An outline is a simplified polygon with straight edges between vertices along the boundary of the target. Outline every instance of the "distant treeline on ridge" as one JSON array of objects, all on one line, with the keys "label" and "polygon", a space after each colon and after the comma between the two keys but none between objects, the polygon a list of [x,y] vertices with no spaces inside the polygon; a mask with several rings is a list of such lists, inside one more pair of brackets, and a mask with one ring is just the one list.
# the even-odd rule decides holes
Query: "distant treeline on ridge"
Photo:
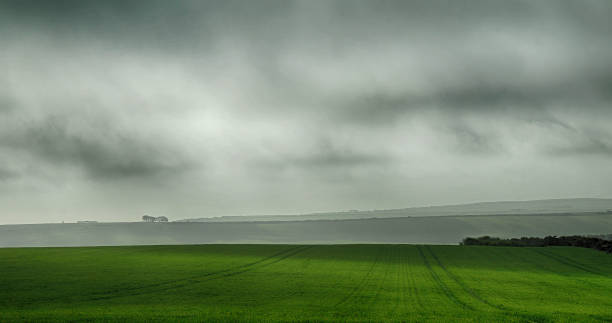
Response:
[{"label": "distant treeline on ridge", "polygon": [[535,237],[528,237],[505,239],[498,238],[496,237],[484,236],[476,238],[470,237],[464,238],[460,245],[474,245],[497,246],[531,247],[558,246],[571,246],[595,249],[609,253],[612,253],[612,241],[596,237],[576,236],[547,236],[543,238]]}]

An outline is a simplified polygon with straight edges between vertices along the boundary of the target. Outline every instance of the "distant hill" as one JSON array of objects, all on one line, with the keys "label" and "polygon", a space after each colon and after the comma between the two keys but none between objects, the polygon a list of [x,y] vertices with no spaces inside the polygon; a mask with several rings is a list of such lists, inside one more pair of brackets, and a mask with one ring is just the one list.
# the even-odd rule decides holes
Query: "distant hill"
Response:
[{"label": "distant hill", "polygon": [[517,215],[530,214],[588,213],[593,212],[603,213],[612,211],[612,199],[578,198],[573,199],[553,199],[541,200],[485,202],[466,204],[439,206],[416,207],[399,209],[377,210],[362,211],[356,210],[337,212],[316,213],[296,215],[267,215],[210,217],[180,220],[176,222],[242,222],[265,221],[289,221],[322,220],[360,219],[377,218],[412,217],[471,215],[504,215],[513,214]]},{"label": "distant hill", "polygon": [[0,247],[7,247],[123,245],[231,243],[405,243],[428,244],[456,244],[466,237],[475,237],[487,235],[503,238],[530,236],[565,235],[604,235],[612,233],[612,213],[585,213],[569,214],[552,214],[496,215],[400,217],[365,219],[291,221],[228,222],[160,223],[107,223],[0,225]]},{"label": "distant hill", "polygon": [[465,237],[487,235],[505,238],[528,236],[565,235],[604,235],[612,233],[612,199],[560,199],[554,200],[493,202],[386,210],[335,212],[300,215],[244,216],[193,219],[167,223],[95,223],[0,225],[0,247],[39,246],[143,245],[152,244],[252,243],[407,243],[430,244],[456,244]]}]

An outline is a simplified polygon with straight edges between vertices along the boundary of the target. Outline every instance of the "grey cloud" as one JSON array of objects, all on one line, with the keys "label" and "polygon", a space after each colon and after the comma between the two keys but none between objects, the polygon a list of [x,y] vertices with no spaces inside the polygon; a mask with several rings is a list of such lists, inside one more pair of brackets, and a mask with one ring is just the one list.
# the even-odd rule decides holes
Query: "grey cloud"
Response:
[{"label": "grey cloud", "polygon": [[295,165],[309,167],[349,167],[367,165],[375,165],[379,166],[387,160],[383,156],[379,156],[372,154],[349,152],[351,151],[339,151],[326,151],[312,154],[302,158],[297,158],[286,160],[284,164],[291,165]]},{"label": "grey cloud", "polygon": [[559,148],[552,151],[556,154],[563,155],[591,155],[591,154],[612,156],[612,143],[603,141],[603,140],[592,138],[585,143],[581,145],[575,145],[571,147]]},{"label": "grey cloud", "polygon": [[[158,176],[177,176],[191,167],[191,163],[162,143],[151,139],[137,139],[130,135],[117,132],[110,124],[101,123],[91,123],[86,127],[91,131],[83,132],[71,130],[68,125],[69,116],[54,116],[35,124],[29,124],[27,129],[19,133],[4,134],[4,138],[0,140],[0,146],[7,147],[30,154],[39,160],[50,165],[72,167],[84,171],[86,175],[98,180],[123,179],[134,177],[152,178]],[[87,120],[77,120],[81,123],[87,123]]]},{"label": "grey cloud", "polygon": [[485,82],[468,87],[459,86],[458,88],[442,90],[428,95],[379,93],[363,94],[357,93],[340,104],[340,109],[336,110],[338,119],[351,120],[368,124],[375,122],[391,123],[403,117],[429,110],[445,110],[450,114],[473,113],[496,116],[516,117],[536,122],[545,121],[567,127],[561,120],[553,116],[548,112],[556,110],[559,105],[569,105],[595,113],[608,108],[612,101],[606,97],[611,91],[598,82],[597,87],[584,87],[580,84],[590,84],[592,82],[578,79],[573,86],[561,86],[553,88],[534,89],[528,85],[521,87],[515,85],[504,87],[492,87],[490,83]]},{"label": "grey cloud", "polygon": [[389,161],[388,157],[383,155],[378,152],[365,152],[355,151],[353,147],[349,146],[342,147],[328,139],[321,141],[313,148],[304,147],[300,155],[281,156],[273,161],[264,162],[264,164],[272,165],[277,168],[292,167],[314,171],[322,169],[332,169],[357,167],[378,166],[383,165]]},{"label": "grey cloud", "polygon": [[6,181],[18,178],[19,176],[19,174],[13,171],[7,169],[1,168],[0,169],[0,181]]},{"label": "grey cloud", "polygon": [[[612,194],[609,184],[612,111],[612,4],[608,1],[350,1],[45,1],[0,1],[0,70],[0,151],[2,190],[17,195],[33,187],[32,200],[89,200],[101,193],[121,192],[126,208],[150,205],[184,217],[196,217],[193,212],[224,214],[295,210],[332,209],[404,207],[408,195],[416,205],[489,199],[538,198]],[[68,184],[54,194],[43,184],[72,173],[65,179]],[[555,184],[569,170],[575,170],[574,185],[565,188]],[[176,183],[171,191],[151,181]],[[605,191],[594,192],[593,177]],[[528,185],[537,176],[540,184]],[[18,177],[23,186],[11,184]]]},{"label": "grey cloud", "polygon": [[493,136],[481,133],[471,127],[464,124],[453,124],[450,130],[453,136],[456,140],[456,144],[453,146],[454,150],[464,154],[479,155],[483,154],[485,155],[498,153],[505,149],[497,139]]},{"label": "grey cloud", "polygon": [[547,147],[546,152],[554,156],[604,156],[608,158],[612,157],[612,133],[608,133],[599,131],[593,131],[588,129],[585,131],[575,131],[573,136],[567,138],[563,144],[559,144],[551,147]]},{"label": "grey cloud", "polygon": [[0,114],[5,114],[5,115],[13,111],[14,111],[14,107],[13,102],[6,98],[4,98],[0,96]]}]

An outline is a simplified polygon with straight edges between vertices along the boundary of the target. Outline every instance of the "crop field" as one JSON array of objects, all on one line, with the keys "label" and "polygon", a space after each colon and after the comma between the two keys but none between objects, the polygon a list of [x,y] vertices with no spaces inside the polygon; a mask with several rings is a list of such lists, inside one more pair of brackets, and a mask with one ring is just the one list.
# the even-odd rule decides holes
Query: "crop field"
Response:
[{"label": "crop field", "polygon": [[453,322],[462,321],[571,322],[582,321],[593,322],[612,321],[612,256],[595,250],[567,247],[522,248],[471,246],[373,245],[200,245],[66,248],[16,248],[0,249],[0,322],[109,321],[141,322],[146,321],[373,321],[419,321]]}]

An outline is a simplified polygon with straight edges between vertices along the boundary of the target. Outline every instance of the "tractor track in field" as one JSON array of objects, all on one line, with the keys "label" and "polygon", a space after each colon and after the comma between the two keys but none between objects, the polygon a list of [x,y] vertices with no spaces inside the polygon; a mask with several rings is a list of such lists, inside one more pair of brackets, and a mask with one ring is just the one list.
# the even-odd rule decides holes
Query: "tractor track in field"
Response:
[{"label": "tractor track in field", "polygon": [[397,276],[396,280],[398,285],[401,286],[401,290],[396,294],[398,294],[396,302],[396,306],[394,308],[392,313],[397,313],[401,310],[402,306],[406,303],[408,298],[406,296],[408,285],[406,284],[405,271],[405,267],[402,261],[402,256],[401,249],[398,248],[396,251],[396,256],[398,267],[397,272]]},{"label": "tractor track in field", "polygon": [[[546,258],[554,261],[567,267],[575,269],[595,275],[601,277],[608,278],[611,276],[597,272],[588,268],[582,268],[586,267],[574,261],[570,262],[568,258],[558,255],[552,255],[541,250],[532,249],[533,252]],[[599,283],[586,279],[583,277],[577,277],[569,273],[561,271],[553,270],[548,266],[547,266],[533,262],[541,268],[545,270],[565,277],[569,277],[584,284],[589,285],[596,288],[602,288],[603,286]],[[556,256],[560,258],[554,257]]]},{"label": "tractor track in field", "polygon": [[[274,259],[274,260],[256,268],[259,268],[275,264],[295,255],[316,247],[313,245],[311,246],[306,246],[297,248],[292,251]],[[209,279],[199,280],[195,280],[194,282],[198,283],[212,280],[220,278],[235,276],[254,269],[254,265],[250,265],[252,266],[244,267],[240,270],[222,274]],[[261,261],[256,264],[262,263]],[[207,275],[208,277],[213,275]]]},{"label": "tractor track in field", "polygon": [[448,270],[433,251],[430,246],[424,246],[429,252],[432,257],[436,262],[449,277],[454,281],[467,293],[472,297],[478,301],[497,310],[498,310],[505,314],[510,314],[515,315],[522,318],[526,322],[540,322],[539,318],[534,319],[534,314],[527,314],[518,312],[514,313],[509,309],[499,305],[494,304],[485,299],[481,296],[475,292],[459,277],[453,273]]},{"label": "tractor track in field", "polygon": [[539,254],[554,260],[564,265],[586,272],[596,275],[605,277],[609,277],[608,275],[604,274],[597,270],[590,268],[586,265],[579,263],[572,259],[567,257],[550,252],[542,250],[538,250],[534,249],[535,252]]},{"label": "tractor track in field", "polygon": [[[290,257],[314,247],[315,246],[300,246],[289,248],[276,253],[253,262],[222,270],[211,272],[201,275],[194,276],[153,284],[124,289],[119,289],[112,291],[108,291],[102,294],[93,294],[89,300],[102,300],[130,296],[134,296],[153,292],[157,292],[180,288],[192,283],[199,283],[216,279],[234,276],[247,272],[255,268],[259,268],[271,265],[277,263]],[[114,291],[119,292],[127,292],[139,291],[135,293],[126,293],[111,295]],[[183,283],[185,284],[173,285],[177,283]],[[262,264],[262,266],[256,266]]]},{"label": "tractor track in field", "polygon": [[334,308],[336,308],[347,302],[348,300],[352,298],[362,289],[363,289],[367,281],[373,272],[375,267],[379,262],[381,257],[381,251],[380,249],[374,261],[368,270],[368,271],[364,276],[357,286],[356,286],[344,297],[338,302],[334,305]]},{"label": "tractor track in field", "polygon": [[434,281],[442,292],[444,293],[447,298],[458,305],[462,307],[470,310],[474,310],[474,308],[468,304],[460,300],[452,291],[448,285],[443,282],[439,276],[434,270],[422,249],[421,246],[417,245],[417,249],[425,265]]},{"label": "tractor track in field", "polygon": [[272,255],[263,258],[253,262],[229,268],[212,272],[207,273],[202,275],[191,276],[178,279],[165,281],[154,284],[145,285],[132,288],[128,288],[116,290],[117,291],[136,290],[148,288],[152,287],[156,287],[179,282],[210,276],[219,274],[246,267],[250,267],[273,258],[277,257],[289,252],[291,250],[297,249],[297,247],[285,249]]},{"label": "tractor track in field", "polygon": [[382,272],[377,272],[377,275],[373,275],[376,270],[372,270],[370,276],[363,283],[360,287],[349,299],[351,302],[350,308],[357,308],[359,312],[370,312],[372,308],[376,306],[382,292],[389,278],[392,266],[393,265],[387,262],[392,259],[392,249],[387,244],[379,247],[378,262],[383,264]]},{"label": "tractor track in field", "polygon": [[[534,249],[535,248],[541,248],[539,247],[529,248],[530,252],[539,255],[536,257],[525,257],[525,255],[518,255],[516,254],[512,256],[521,260],[522,262],[530,264],[534,266],[540,270],[562,276],[571,278],[574,280],[579,281],[587,285],[598,288],[602,287],[601,285],[589,280],[587,280],[573,276],[572,275],[562,271],[552,269],[551,266],[542,263],[542,260],[550,259],[558,263],[560,262],[556,259],[551,258],[545,255],[544,256]],[[560,263],[562,264],[567,266],[566,264]]]},{"label": "tractor track in field", "polygon": [[[367,305],[368,309],[372,307],[376,302],[379,298],[381,293],[381,290],[384,289],[385,282],[386,282],[389,276],[390,270],[392,266],[391,264],[386,264],[384,267],[384,274],[382,278],[376,281],[377,283],[376,288],[376,292],[373,298],[368,301]],[[390,247],[386,246],[388,248],[383,248],[384,257],[386,257],[392,260],[392,255],[391,250],[384,250],[389,248]]]},{"label": "tractor track in field", "polygon": [[397,265],[395,272],[395,285],[400,287],[402,289],[395,291],[395,303],[391,312],[394,314],[398,313],[402,306],[406,300],[406,290],[407,286],[405,280],[404,269],[404,265],[402,261],[401,252],[401,248],[395,245],[392,250],[393,252],[393,263]]},{"label": "tractor track in field", "polygon": [[424,309],[425,308],[418,289],[416,280],[414,276],[414,269],[412,265],[407,261],[406,260],[405,269],[407,273],[409,273],[410,289],[412,296],[414,300],[417,304],[420,309]]},{"label": "tractor track in field", "polygon": [[475,299],[480,302],[491,307],[503,311],[507,310],[502,306],[497,305],[490,302],[477,293],[468,286],[460,277],[453,273],[449,271],[446,267],[440,260],[436,254],[433,251],[430,246],[425,246],[425,247],[432,257],[436,262],[449,277],[453,280],[467,293]]},{"label": "tractor track in field", "polygon": [[[305,258],[305,264],[300,265],[298,270],[291,273],[295,274],[299,273],[303,274],[305,270],[309,267],[310,267],[312,259],[311,257],[307,257],[309,258]],[[301,283],[300,287],[294,289],[290,292],[289,292],[287,296],[289,297],[293,297],[299,294],[303,291],[302,289],[304,284],[302,280],[302,285]],[[316,246],[312,246],[313,249]]]},{"label": "tractor track in field", "polygon": [[421,308],[420,299],[417,295],[415,288],[414,278],[410,269],[410,265],[406,254],[407,251],[405,246],[396,246],[395,258],[397,262],[396,278],[397,284],[401,289],[396,294],[396,303],[392,312],[396,315],[401,315],[401,313],[405,313],[409,303],[417,303],[419,308]]}]

